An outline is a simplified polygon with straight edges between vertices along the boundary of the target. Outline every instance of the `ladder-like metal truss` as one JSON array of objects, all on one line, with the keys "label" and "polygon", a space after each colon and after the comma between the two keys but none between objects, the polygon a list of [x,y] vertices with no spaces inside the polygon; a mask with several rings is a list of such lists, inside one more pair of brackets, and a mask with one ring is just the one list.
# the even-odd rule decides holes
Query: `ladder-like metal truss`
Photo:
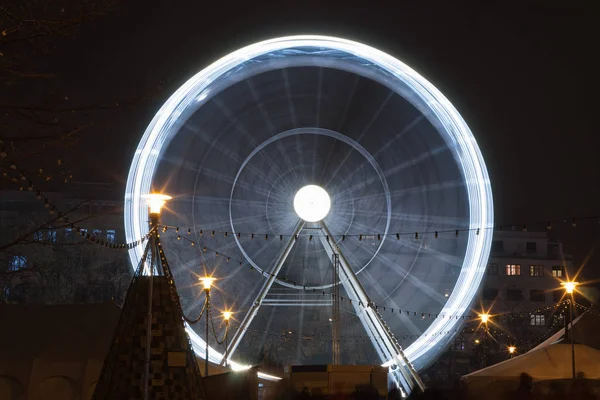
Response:
[{"label": "ladder-like metal truss", "polygon": [[[340,298],[339,294],[340,284],[351,301],[356,314],[368,335],[382,363],[391,360],[390,375],[408,394],[416,388],[422,391],[426,388],[421,379],[411,363],[406,357],[401,347],[383,318],[375,308],[364,288],[356,276],[340,248],[331,240],[332,236],[323,220],[317,223],[319,229],[319,238],[329,258],[334,266],[334,274],[338,274],[334,281],[334,290],[336,294],[332,295],[332,333],[334,337],[332,343],[333,363],[339,362],[339,334],[340,330],[339,305]],[[273,302],[266,297],[282,267],[294,246],[296,237],[304,227],[305,223],[300,219],[285,246],[275,261],[270,272],[265,273],[266,281],[257,296],[251,308],[244,318],[228,347],[227,356],[231,358],[261,306]],[[221,365],[225,364],[225,357],[222,358]]]},{"label": "ladder-like metal truss", "polygon": [[340,302],[339,267],[339,255],[336,253],[333,254],[332,271],[332,282],[333,286],[332,299],[332,365],[338,365],[341,363],[340,356],[340,327],[341,323]]}]

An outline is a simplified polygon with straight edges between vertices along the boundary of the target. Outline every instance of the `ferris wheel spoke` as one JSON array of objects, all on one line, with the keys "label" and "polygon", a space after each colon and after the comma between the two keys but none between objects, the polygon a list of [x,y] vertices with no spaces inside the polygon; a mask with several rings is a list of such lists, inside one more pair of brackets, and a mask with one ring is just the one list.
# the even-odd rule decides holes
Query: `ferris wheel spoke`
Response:
[{"label": "ferris wheel spoke", "polygon": [[[282,73],[284,81],[285,90],[293,126],[295,129],[297,126],[297,116],[295,107],[292,98],[291,86],[289,80],[289,75],[287,69],[282,69]],[[305,177],[305,173],[304,164],[300,161],[302,160],[301,147],[302,149],[299,135],[294,135],[295,142],[296,146],[295,147],[298,160],[302,171],[301,175]]]},{"label": "ferris wheel spoke", "polygon": [[[337,128],[337,132],[341,132],[346,121],[347,114],[354,97],[358,84],[360,80],[360,75],[354,75],[354,80],[350,94],[347,100],[339,122]],[[330,151],[328,155],[325,159],[325,164],[323,168],[321,176],[319,181],[324,181],[324,175],[331,160],[331,158],[335,149],[335,146],[332,146]]]},{"label": "ferris wheel spoke", "polygon": [[[238,153],[232,150],[232,147],[227,145],[219,140],[219,136],[215,138],[202,130],[189,125],[187,125],[183,128],[192,131],[198,139],[199,138],[210,146],[210,149],[215,149],[237,165],[241,165],[244,160]],[[255,174],[266,181],[267,181],[271,178],[261,170],[251,163],[248,163],[245,167],[247,170]]]},{"label": "ferris wheel spoke", "polygon": [[[278,133],[275,128],[269,116],[265,106],[263,102],[261,101],[251,77],[246,82],[249,89],[256,104],[259,109],[264,121],[268,128],[268,129],[272,136]],[[287,167],[287,170],[293,170],[291,162],[289,158],[286,153],[281,141],[276,141],[276,146],[280,153],[283,160]]]},{"label": "ferris wheel spoke", "polygon": [[[245,127],[235,115],[225,104],[220,98],[216,97],[214,99],[215,103],[225,116],[229,119],[232,124],[239,132],[243,134],[245,139],[248,140],[252,148],[256,148],[258,145],[253,134],[247,129]],[[267,152],[259,152],[260,156],[264,158],[269,162],[271,170],[275,172],[279,176],[283,175],[278,166],[276,162],[265,153]]]},{"label": "ferris wheel spoke", "polygon": [[[425,120],[425,115],[421,114],[416,117],[410,122],[406,125],[404,129],[399,132],[392,138],[377,150],[372,156],[375,160],[383,152],[389,148],[399,139],[403,137],[422,121]],[[357,166],[355,170],[351,172],[347,175],[347,178],[350,178],[356,175],[356,173],[366,167],[368,167],[371,165],[366,161],[361,164],[362,165]]]},{"label": "ferris wheel spoke", "polygon": [[[373,124],[378,118],[385,107],[389,101],[395,93],[393,91],[389,91],[388,94],[379,107],[376,111],[371,119],[363,129],[360,134],[356,140],[358,144],[368,132]],[[355,151],[353,147],[347,151],[345,156],[334,171],[325,185],[325,186],[329,186],[338,173],[345,165],[351,154]]]},{"label": "ferris wheel spoke", "polygon": [[[433,288],[421,279],[415,275],[418,271],[414,273],[408,273],[408,271],[403,275],[399,273],[398,269],[402,269],[399,265],[391,260],[384,254],[382,254],[381,257],[382,262],[393,272],[404,278],[414,286],[420,290],[432,300],[441,305],[445,304],[446,298],[438,291]],[[380,293],[382,299],[387,295],[383,293]]]},{"label": "ferris wheel spoke", "polygon": [[[316,102],[315,125],[319,129],[321,120],[320,122],[321,101],[322,91],[323,69],[318,67],[318,77]],[[313,140],[314,145],[312,168],[312,181],[315,182],[317,173],[317,156],[318,152],[316,150],[318,146],[319,139],[317,135],[314,135]]]},{"label": "ferris wheel spoke", "polygon": [[[436,155],[449,150],[448,146],[444,145],[423,153],[416,157],[383,171],[385,177],[388,178],[395,174],[403,171],[408,168],[414,167],[422,162],[427,160]],[[360,191],[373,184],[379,183],[381,178],[377,175],[376,175],[369,178],[362,180],[358,183],[346,189],[345,191],[350,193],[356,191]]]}]

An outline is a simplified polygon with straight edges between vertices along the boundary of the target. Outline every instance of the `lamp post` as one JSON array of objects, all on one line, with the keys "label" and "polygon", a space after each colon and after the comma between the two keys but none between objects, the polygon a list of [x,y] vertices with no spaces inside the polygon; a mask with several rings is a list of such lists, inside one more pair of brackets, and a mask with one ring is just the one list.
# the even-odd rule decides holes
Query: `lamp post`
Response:
[{"label": "lamp post", "polygon": [[516,347],[514,346],[508,346],[508,348],[507,349],[511,359],[514,355],[516,351]]},{"label": "lamp post", "polygon": [[486,313],[483,313],[478,315],[482,324],[484,324],[484,337],[483,342],[484,362],[484,367],[487,367],[487,344],[488,326],[488,322],[490,318],[490,315]]},{"label": "lamp post", "polygon": [[[579,284],[578,282],[570,281],[561,282],[561,286],[563,286],[567,295],[570,295],[569,304],[569,320],[571,327],[571,331],[569,336],[571,344],[572,372],[572,379],[576,379],[575,356],[573,325],[573,316],[574,294],[576,288]],[[568,323],[565,329],[565,334],[567,334],[567,331]]]},{"label": "lamp post", "polygon": [[206,296],[205,310],[206,318],[206,335],[205,340],[206,338],[205,357],[205,376],[209,376],[209,361],[208,357],[209,351],[209,324],[210,302],[210,290],[213,283],[216,279],[212,277],[203,277],[199,279],[203,286]]},{"label": "lamp post", "polygon": [[152,241],[151,250],[151,260],[149,266],[147,263],[148,285],[148,303],[147,316],[146,339],[146,354],[145,365],[144,388],[144,399],[148,400],[149,394],[150,362],[151,355],[152,323],[153,293],[153,279],[155,256],[156,258],[155,249],[156,242],[158,235],[158,225],[161,212],[166,202],[171,199],[172,196],[156,193],[141,195],[147,202],[149,208],[150,226],[151,233],[150,240]]},{"label": "lamp post", "polygon": [[225,337],[225,367],[229,366],[228,365],[228,337],[229,321],[231,317],[232,313],[230,311],[227,311],[223,312],[223,317],[225,321],[226,326]]}]

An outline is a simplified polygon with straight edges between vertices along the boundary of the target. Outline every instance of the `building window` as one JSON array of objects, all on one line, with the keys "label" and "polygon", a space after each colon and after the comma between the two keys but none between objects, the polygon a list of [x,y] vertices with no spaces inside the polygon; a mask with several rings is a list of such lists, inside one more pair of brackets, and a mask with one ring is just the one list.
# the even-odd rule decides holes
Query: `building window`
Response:
[{"label": "building window", "polygon": [[115,236],[116,234],[115,230],[107,230],[106,233],[106,239],[108,243],[115,243]]},{"label": "building window", "polygon": [[543,276],[543,266],[541,265],[530,265],[530,276],[535,277],[539,277]]},{"label": "building window", "polygon": [[494,288],[484,288],[482,292],[482,299],[485,301],[495,301],[498,295],[498,289]]},{"label": "building window", "polygon": [[92,235],[96,238],[98,238],[102,232],[100,229],[93,229],[92,231]]},{"label": "building window", "polygon": [[545,316],[542,314],[533,314],[529,316],[531,317],[530,324],[532,326],[545,326]]},{"label": "building window", "polygon": [[490,263],[489,265],[488,263],[487,275],[490,276],[497,276],[498,274],[498,268],[496,263]]},{"label": "building window", "polygon": [[495,253],[503,252],[503,241],[497,240],[493,241],[492,240],[491,250],[494,254]]},{"label": "building window", "polygon": [[8,267],[10,272],[22,270],[21,269],[27,268],[27,256],[15,255],[10,258]]},{"label": "building window", "polygon": [[507,264],[506,267],[506,275],[511,276],[516,276],[521,275],[520,265],[518,264]]},{"label": "building window", "polygon": [[555,277],[563,277],[564,275],[564,267],[559,265],[554,265],[556,266],[552,266],[552,275]]},{"label": "building window", "polygon": [[73,235],[73,233],[72,228],[65,228],[64,235],[65,235],[65,239],[70,240],[72,239]]},{"label": "building window", "polygon": [[537,243],[535,242],[526,242],[526,252],[529,253],[536,253],[537,251]]},{"label": "building window", "polygon": [[50,228],[47,232],[47,238],[48,242],[52,243],[56,243],[57,237],[57,233],[55,229]]},{"label": "building window", "polygon": [[80,231],[80,235],[82,236],[86,236],[88,231],[87,228],[81,228]]},{"label": "building window", "polygon": [[41,242],[43,239],[43,232],[41,230],[37,230],[39,231],[34,232],[33,236],[33,240]]},{"label": "building window", "polygon": [[521,290],[517,289],[507,289],[507,293],[506,300],[509,301],[521,301],[522,299],[522,294]]},{"label": "building window", "polygon": [[544,290],[530,290],[530,301],[535,302],[545,302],[545,294]]}]

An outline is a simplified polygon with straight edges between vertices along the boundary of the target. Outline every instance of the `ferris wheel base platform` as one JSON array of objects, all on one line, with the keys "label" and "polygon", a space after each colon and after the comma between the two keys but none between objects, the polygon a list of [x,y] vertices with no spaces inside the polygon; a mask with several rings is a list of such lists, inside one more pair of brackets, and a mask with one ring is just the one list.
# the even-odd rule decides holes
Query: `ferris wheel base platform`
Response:
[{"label": "ferris wheel base platform", "polygon": [[386,398],[388,394],[388,367],[384,367],[377,365],[328,365],[307,365],[289,366],[285,367],[284,371],[289,380],[290,387],[299,392],[308,391],[313,395],[351,394],[358,391],[363,392],[377,392],[378,396]]}]

